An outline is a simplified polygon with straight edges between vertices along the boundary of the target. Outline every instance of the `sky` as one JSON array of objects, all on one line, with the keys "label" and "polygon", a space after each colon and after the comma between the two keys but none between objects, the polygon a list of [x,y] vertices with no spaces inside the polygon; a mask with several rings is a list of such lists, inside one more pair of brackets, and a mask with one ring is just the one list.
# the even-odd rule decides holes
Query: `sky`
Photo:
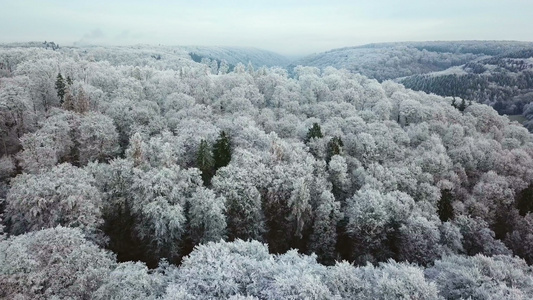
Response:
[{"label": "sky", "polygon": [[0,42],[52,41],[65,46],[89,44],[96,45],[130,45],[134,44],[173,45],[204,45],[254,47],[269,50],[285,55],[304,55],[321,52],[337,48],[380,42],[443,40],[510,40],[533,41],[533,0],[366,0],[338,0],[321,1],[315,0],[226,1],[204,0],[187,1],[155,0],[84,0],[0,0]]}]

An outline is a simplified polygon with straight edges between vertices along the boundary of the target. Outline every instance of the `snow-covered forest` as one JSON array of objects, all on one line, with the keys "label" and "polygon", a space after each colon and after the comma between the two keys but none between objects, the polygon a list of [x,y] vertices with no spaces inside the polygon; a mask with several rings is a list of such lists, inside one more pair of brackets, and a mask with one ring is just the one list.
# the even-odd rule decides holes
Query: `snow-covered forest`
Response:
[{"label": "snow-covered forest", "polygon": [[501,114],[516,115],[524,114],[526,121],[524,125],[533,131],[533,115],[529,103],[533,102],[533,43],[527,42],[495,41],[454,41],[450,42],[413,42],[373,44],[355,47],[337,49],[306,57],[294,63],[322,68],[329,66],[346,69],[382,81],[391,79],[401,83],[408,88],[444,96],[457,97],[459,102],[463,99],[489,105]]},{"label": "snow-covered forest", "polygon": [[[533,138],[526,128],[480,103],[458,104],[453,99],[411,90],[391,80],[380,81],[334,67],[258,67],[262,63],[230,62],[206,50],[201,53],[188,49],[128,47],[99,48],[15,47],[0,48],[0,298],[21,299],[533,299]],[[464,64],[460,55],[456,61],[443,57],[445,64]],[[200,57],[201,64],[192,60],[191,52]]]}]

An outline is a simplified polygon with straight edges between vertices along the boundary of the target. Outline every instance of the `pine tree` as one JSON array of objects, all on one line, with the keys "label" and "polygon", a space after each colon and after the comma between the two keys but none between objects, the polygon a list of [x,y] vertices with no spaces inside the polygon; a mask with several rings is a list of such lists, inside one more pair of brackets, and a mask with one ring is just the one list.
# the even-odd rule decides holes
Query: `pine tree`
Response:
[{"label": "pine tree", "polygon": [[228,165],[231,160],[231,142],[229,137],[223,130],[220,134],[220,136],[214,145],[213,148],[214,163],[215,171],[222,167]]},{"label": "pine tree", "polygon": [[314,123],[313,126],[309,130],[306,137],[306,143],[307,143],[313,138],[322,138],[323,136],[320,125],[318,123]]},{"label": "pine tree", "polygon": [[448,189],[444,189],[442,190],[441,191],[441,197],[437,204],[438,208],[438,213],[440,218],[442,222],[445,222],[449,220],[454,218],[454,210],[452,204],[453,200],[453,196],[450,190]]},{"label": "pine tree", "polygon": [[200,146],[197,155],[197,166],[202,173],[202,178],[205,186],[210,185],[211,179],[213,176],[213,170],[215,163],[212,152],[206,140],[201,140]]},{"label": "pine tree", "polygon": [[344,146],[343,142],[341,138],[337,136],[335,136],[328,142],[327,147],[326,162],[329,163],[329,162],[334,155],[341,155],[342,153],[342,147]]},{"label": "pine tree", "polygon": [[466,108],[467,107],[466,104],[465,100],[463,98],[462,100],[458,107],[459,111],[463,112]]},{"label": "pine tree", "polygon": [[56,76],[55,88],[57,92],[57,96],[58,96],[60,100],[60,104],[62,105],[64,100],[65,92],[65,88],[66,86],[63,78],[61,74],[62,73],[58,73],[57,78]]},{"label": "pine tree", "polygon": [[528,213],[532,212],[533,210],[533,184],[530,184],[527,188],[518,193],[516,197],[515,204],[516,207],[519,211],[520,215],[524,216]]},{"label": "pine tree", "polygon": [[66,81],[69,86],[73,84],[73,81],[70,76],[67,76]]}]

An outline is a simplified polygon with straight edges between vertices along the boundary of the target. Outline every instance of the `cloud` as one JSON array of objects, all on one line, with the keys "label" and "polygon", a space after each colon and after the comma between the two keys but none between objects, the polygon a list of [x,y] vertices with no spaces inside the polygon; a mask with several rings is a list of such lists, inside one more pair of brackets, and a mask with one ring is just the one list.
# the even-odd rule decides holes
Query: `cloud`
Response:
[{"label": "cloud", "polygon": [[105,39],[106,37],[102,30],[100,28],[96,28],[90,32],[85,34],[82,39],[95,40]]}]

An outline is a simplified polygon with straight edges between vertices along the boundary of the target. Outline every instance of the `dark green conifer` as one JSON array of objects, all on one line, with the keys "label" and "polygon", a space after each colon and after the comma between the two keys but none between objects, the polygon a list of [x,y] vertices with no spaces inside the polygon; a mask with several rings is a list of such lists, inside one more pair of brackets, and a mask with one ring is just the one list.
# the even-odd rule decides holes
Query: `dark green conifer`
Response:
[{"label": "dark green conifer", "polygon": [[342,153],[343,142],[341,138],[337,136],[336,136],[331,139],[330,140],[327,145],[326,161],[328,164],[334,154],[335,155],[341,155]]},{"label": "dark green conifer", "polygon": [[462,112],[466,109],[467,105],[466,107],[466,103],[464,99],[463,98],[460,104],[459,103],[458,109]]},{"label": "dark green conifer", "polygon": [[310,141],[313,138],[322,138],[323,136],[320,125],[318,123],[314,123],[312,127],[309,130],[306,137],[306,143]]},{"label": "dark green conifer", "polygon": [[218,138],[213,147],[213,151],[215,171],[222,167],[228,165],[231,160],[231,142],[229,136],[223,130]]},{"label": "dark green conifer", "polygon": [[211,149],[206,140],[201,140],[199,148],[197,155],[197,166],[202,173],[202,178],[205,186],[211,185],[210,184],[213,174],[215,163]]},{"label": "dark green conifer", "polygon": [[57,96],[58,96],[60,100],[60,104],[62,105],[64,100],[65,90],[65,86],[66,86],[63,78],[61,74],[62,73],[58,73],[57,78],[56,76],[55,88],[57,92]]},{"label": "dark green conifer", "polygon": [[442,190],[441,191],[441,197],[438,202],[437,205],[439,217],[443,223],[447,221],[454,218],[454,210],[452,205],[453,199],[453,195],[450,189],[444,189]]}]

